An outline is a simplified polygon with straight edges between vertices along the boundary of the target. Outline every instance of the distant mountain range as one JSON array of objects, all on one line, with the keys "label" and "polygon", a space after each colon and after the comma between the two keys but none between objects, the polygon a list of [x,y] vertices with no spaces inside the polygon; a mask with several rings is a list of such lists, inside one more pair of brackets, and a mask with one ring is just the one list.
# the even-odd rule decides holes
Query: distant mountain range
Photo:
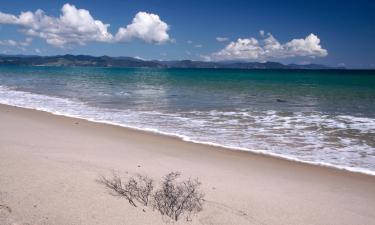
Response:
[{"label": "distant mountain range", "polygon": [[299,65],[295,64],[290,64],[286,65],[276,62],[266,62],[262,63],[258,62],[209,62],[203,61],[181,60],[168,61],[150,60],[145,60],[129,57],[116,57],[102,56],[98,57],[85,55],[68,55],[46,56],[22,55],[0,55],[0,65],[12,65],[35,66],[68,66],[75,67],[73,66],[96,67],[121,67],[136,68],[140,67],[149,68],[202,68],[233,69],[344,69],[346,68],[329,67],[324,65],[312,64]]}]

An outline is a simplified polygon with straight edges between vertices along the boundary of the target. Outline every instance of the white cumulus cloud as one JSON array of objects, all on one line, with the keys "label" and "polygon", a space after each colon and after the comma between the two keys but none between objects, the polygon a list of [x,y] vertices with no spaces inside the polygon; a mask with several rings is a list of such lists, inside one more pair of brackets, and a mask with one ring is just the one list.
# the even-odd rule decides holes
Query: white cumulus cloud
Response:
[{"label": "white cumulus cloud", "polygon": [[0,23],[5,24],[12,24],[22,26],[21,30],[28,35],[39,37],[45,39],[47,43],[58,47],[62,47],[68,44],[72,44],[73,43],[82,45],[89,41],[99,41],[104,42],[112,40],[112,35],[107,31],[109,25],[93,18],[88,10],[82,9],[77,9],[74,5],[66,4],[62,8],[60,17],[53,17],[45,15],[44,11],[39,9],[33,13],[29,11],[20,13],[21,14],[17,16],[9,14],[0,13]]},{"label": "white cumulus cloud", "polygon": [[322,48],[320,44],[320,40],[317,35],[311,34],[304,39],[294,39],[284,45],[285,51],[286,52],[288,56],[293,56],[291,57],[298,56],[322,57],[329,55],[328,54],[327,50]]},{"label": "white cumulus cloud", "polygon": [[115,37],[116,41],[127,41],[131,40],[135,38],[143,40],[149,43],[161,43],[169,41],[170,39],[168,32],[169,28],[168,24],[162,21],[158,15],[150,13],[144,12],[138,12],[133,19],[132,23],[128,25],[124,28],[125,27],[120,27]]},{"label": "white cumulus cloud", "polygon": [[294,39],[286,43],[282,44],[271,34],[269,33],[263,40],[259,41],[254,38],[239,38],[237,41],[231,42],[223,49],[208,56],[212,60],[259,60],[264,61],[264,60],[285,58],[296,57],[323,57],[328,55],[327,50],[322,48],[320,44],[320,39],[315,34],[311,34],[304,38],[300,39]]},{"label": "white cumulus cloud", "polygon": [[59,17],[54,17],[46,15],[43,10],[38,9],[34,12],[22,12],[18,15],[9,14],[0,12],[0,24],[8,24],[20,26],[22,30],[26,35],[38,37],[45,39],[48,44],[59,47],[64,47],[71,44],[78,44],[83,45],[90,41],[111,43],[117,41],[129,40],[133,38],[138,38],[151,43],[157,43],[169,40],[169,36],[167,32],[169,27],[165,22],[161,21],[158,15],[141,12],[137,13],[132,23],[125,28],[120,28],[115,38],[108,30],[110,25],[98,20],[94,19],[88,10],[84,9],[79,9],[70,4],[64,4]]}]

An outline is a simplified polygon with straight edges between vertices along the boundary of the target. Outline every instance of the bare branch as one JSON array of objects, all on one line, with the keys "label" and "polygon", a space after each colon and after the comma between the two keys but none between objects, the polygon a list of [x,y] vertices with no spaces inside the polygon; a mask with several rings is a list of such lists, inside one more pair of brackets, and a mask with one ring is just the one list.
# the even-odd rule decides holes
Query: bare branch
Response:
[{"label": "bare branch", "polygon": [[180,173],[176,172],[171,172],[164,177],[162,183],[161,187],[155,192],[154,196],[154,206],[162,215],[166,215],[171,218],[175,220],[179,220],[182,215],[185,215],[187,219],[193,214],[201,211],[203,206],[204,198],[204,194],[198,190],[201,184],[198,179],[193,180],[189,179],[181,182],[176,181],[180,177]]},{"label": "bare branch", "polygon": [[109,189],[119,196],[124,197],[129,201],[129,203],[135,207],[137,207],[133,200],[134,198],[134,192],[133,190],[134,186],[133,182],[129,180],[128,184],[123,185],[122,181],[120,176],[115,173],[114,173],[112,178],[107,178],[103,176],[101,176],[98,180],[99,183],[103,184]]},{"label": "bare branch", "polygon": [[135,190],[136,192],[136,197],[139,202],[146,206],[149,204],[149,199],[152,194],[152,192],[154,188],[154,181],[150,178],[147,176],[137,175],[137,185]]}]

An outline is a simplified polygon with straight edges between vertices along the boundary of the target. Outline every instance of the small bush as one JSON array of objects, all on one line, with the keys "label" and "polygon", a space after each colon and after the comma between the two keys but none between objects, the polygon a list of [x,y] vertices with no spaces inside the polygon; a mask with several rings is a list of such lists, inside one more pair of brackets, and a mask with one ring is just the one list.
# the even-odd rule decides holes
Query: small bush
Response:
[{"label": "small bush", "polygon": [[132,206],[138,207],[135,202],[136,201],[146,206],[148,206],[152,200],[152,203],[153,208],[158,210],[162,215],[165,215],[177,221],[183,216],[185,216],[187,220],[192,214],[201,212],[204,200],[204,194],[199,189],[201,183],[196,179],[190,179],[179,181],[178,180],[181,174],[177,172],[172,172],[163,177],[160,188],[153,193],[154,187],[154,182],[151,178],[142,175],[138,175],[134,177],[130,177],[126,182],[123,182],[120,176],[114,173],[112,178],[107,178],[102,176],[97,180],[118,195],[126,198]]},{"label": "small bush", "polygon": [[156,191],[153,197],[154,199],[154,206],[162,215],[166,215],[171,218],[175,220],[179,220],[182,215],[185,215],[187,220],[191,214],[201,212],[204,200],[204,194],[198,190],[201,183],[196,179],[194,180],[190,179],[179,182],[176,180],[180,177],[180,173],[176,172],[171,172],[164,177],[162,181],[161,187]]},{"label": "small bush", "polygon": [[104,184],[108,189],[112,190],[116,194],[122,197],[124,197],[128,200],[130,204],[136,207],[136,205],[134,201],[134,182],[130,180],[127,183],[123,184],[123,183],[120,176],[114,173],[112,178],[107,178],[103,176],[101,176],[98,180],[98,182]]},{"label": "small bush", "polygon": [[[151,197],[154,186],[154,181],[150,178],[146,176],[138,175],[137,174],[137,179],[134,181],[136,182],[135,189],[135,193],[137,200],[143,204],[143,205],[148,206],[150,198],[150,195]],[[135,178],[130,178],[133,179]]]},{"label": "small bush", "polygon": [[146,176],[138,175],[134,178],[135,177],[130,177],[126,183],[123,182],[120,176],[114,173],[112,178],[109,179],[103,176],[100,177],[98,181],[103,184],[108,188],[113,191],[118,195],[124,197],[128,200],[130,204],[136,207],[137,206],[134,201],[135,200],[146,206],[147,206],[154,187],[154,181],[150,178]]}]

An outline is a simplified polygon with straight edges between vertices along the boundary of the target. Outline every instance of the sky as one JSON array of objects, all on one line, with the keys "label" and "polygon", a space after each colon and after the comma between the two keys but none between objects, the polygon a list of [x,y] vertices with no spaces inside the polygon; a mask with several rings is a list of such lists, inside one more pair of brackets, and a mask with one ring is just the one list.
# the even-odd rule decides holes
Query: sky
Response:
[{"label": "sky", "polygon": [[255,61],[260,62],[271,61],[302,64],[314,63],[351,68],[375,68],[375,1],[333,1],[329,0],[301,1],[260,1],[218,0],[214,1],[202,0],[153,0],[121,1],[109,0],[105,1],[91,0],[50,1],[46,0],[8,1],[0,0],[0,54],[48,55],[77,54],[119,56],[129,56],[144,59],[177,60],[186,59],[212,61]]}]

